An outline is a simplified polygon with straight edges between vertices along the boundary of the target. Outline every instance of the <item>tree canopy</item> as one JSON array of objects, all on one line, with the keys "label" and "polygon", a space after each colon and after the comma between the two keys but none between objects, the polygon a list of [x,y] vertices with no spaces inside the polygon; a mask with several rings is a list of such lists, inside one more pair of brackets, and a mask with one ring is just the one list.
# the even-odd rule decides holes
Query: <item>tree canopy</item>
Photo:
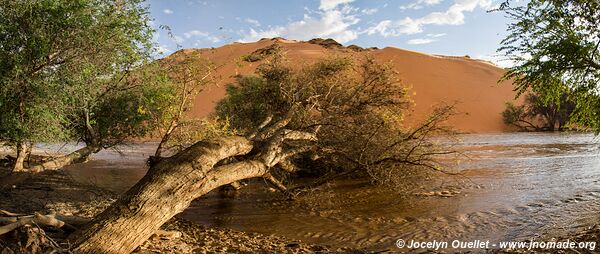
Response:
[{"label": "tree canopy", "polygon": [[166,77],[137,70],[141,66],[148,63],[153,50],[152,39],[153,31],[147,9],[142,0],[103,1],[98,0],[0,0],[0,115],[0,140],[17,145],[18,155],[24,144],[63,141],[83,141],[86,145],[96,147],[90,151],[113,146],[127,138],[142,136],[152,129],[150,111],[162,107],[156,103],[165,102],[158,97],[169,89],[163,85]]},{"label": "tree canopy", "polygon": [[524,105],[516,106],[510,102],[506,103],[506,108],[502,114],[504,123],[508,125],[514,126],[524,131],[562,131],[570,127],[566,125],[573,113],[575,106],[573,102],[569,100],[569,96],[565,93],[560,100],[560,107],[554,103],[548,103],[542,95],[531,93],[527,93],[525,96]]},{"label": "tree canopy", "polygon": [[225,121],[239,133],[246,135],[260,127],[265,118],[288,119],[287,128],[298,131],[315,131],[317,140],[312,150],[277,166],[288,172],[307,171],[320,175],[334,176],[339,174],[364,173],[381,183],[388,182],[397,187],[407,184],[406,178],[418,171],[423,172],[422,168],[440,169],[440,165],[433,160],[434,155],[445,152],[438,149],[430,137],[437,135],[451,133],[442,125],[451,113],[451,107],[445,106],[434,111],[430,118],[414,127],[407,126],[403,121],[403,117],[410,104],[406,89],[402,84],[398,76],[389,65],[378,63],[370,58],[361,60],[339,57],[329,57],[300,68],[289,65],[278,55],[259,67],[256,75],[238,77],[237,83],[227,87],[227,97],[217,104],[216,114],[221,121]]},{"label": "tree canopy", "polygon": [[500,10],[504,11],[513,21],[508,28],[509,34],[503,41],[499,51],[505,54],[515,63],[514,67],[509,68],[503,79],[512,79],[519,94],[525,93],[529,89],[535,93],[542,95],[546,103],[554,103],[560,107],[560,102],[567,93],[576,103],[575,112],[572,116],[571,121],[580,125],[593,127],[596,131],[600,131],[600,29],[600,2],[585,0],[532,0],[525,4],[513,3],[507,1],[501,5]]}]

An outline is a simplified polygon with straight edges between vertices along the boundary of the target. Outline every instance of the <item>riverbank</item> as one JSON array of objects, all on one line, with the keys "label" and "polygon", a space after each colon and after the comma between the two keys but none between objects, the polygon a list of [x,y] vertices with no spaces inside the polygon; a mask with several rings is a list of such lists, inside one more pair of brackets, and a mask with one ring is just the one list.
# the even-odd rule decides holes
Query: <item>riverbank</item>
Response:
[{"label": "riverbank", "polygon": [[[53,211],[70,221],[87,221],[111,204],[116,198],[117,194],[95,186],[83,184],[73,180],[71,176],[61,171],[48,172],[37,174],[19,174],[8,177],[9,171],[6,167],[0,167],[0,209],[21,214],[32,214],[36,212],[46,214]],[[279,253],[363,253],[358,250],[346,248],[333,248],[322,245],[313,245],[276,236],[245,232],[215,227],[206,227],[180,219],[172,219],[161,228],[168,233],[153,236],[138,248],[134,253]],[[53,248],[42,244],[52,245],[47,240],[31,245],[31,241],[21,242],[15,238],[15,234],[9,233],[0,237],[0,253],[45,253]],[[69,248],[65,240],[68,232],[49,228],[43,233],[63,248]]]},{"label": "riverbank", "polygon": [[[593,134],[575,133],[511,133],[507,134],[492,134],[460,135],[462,142],[455,147],[466,155],[458,161],[448,159],[452,164],[447,167],[462,174],[457,176],[445,175],[438,177],[424,178],[419,175],[412,176],[422,181],[413,183],[417,189],[403,188],[379,188],[362,179],[344,179],[305,193],[293,202],[287,201],[262,180],[251,181],[235,198],[222,198],[219,192],[213,192],[195,201],[178,217],[205,226],[200,232],[214,236],[210,252],[222,251],[219,240],[231,234],[229,245],[240,245],[234,240],[257,241],[235,233],[257,232],[260,239],[274,235],[283,239],[276,248],[293,247],[298,240],[316,246],[325,246],[331,252],[346,247],[374,252],[381,251],[393,252],[402,251],[393,246],[397,239],[425,241],[484,240],[494,242],[563,239],[578,240],[597,239],[599,233],[596,227],[600,205],[600,149]],[[155,148],[152,144],[131,144],[117,152],[107,150],[95,155],[92,161],[66,168],[64,172],[74,186],[57,188],[63,197],[45,185],[49,181],[61,186],[66,186],[65,180],[53,179],[58,176],[40,178],[41,184],[37,184],[35,178],[17,186],[18,191],[0,196],[0,209],[19,212],[20,207],[26,207],[25,213],[53,209],[85,217],[86,206],[103,208],[115,197],[135,184],[146,172],[144,161]],[[575,253],[598,253],[597,249],[592,251],[579,249]],[[189,238],[190,245],[199,248],[194,239]],[[13,208],[4,207],[7,200],[14,204]],[[9,178],[13,182],[19,180],[18,176]],[[264,253],[279,252],[269,248]],[[71,201],[86,200],[79,205]],[[261,247],[276,240],[267,240]],[[1,187],[11,182],[0,182]]]}]

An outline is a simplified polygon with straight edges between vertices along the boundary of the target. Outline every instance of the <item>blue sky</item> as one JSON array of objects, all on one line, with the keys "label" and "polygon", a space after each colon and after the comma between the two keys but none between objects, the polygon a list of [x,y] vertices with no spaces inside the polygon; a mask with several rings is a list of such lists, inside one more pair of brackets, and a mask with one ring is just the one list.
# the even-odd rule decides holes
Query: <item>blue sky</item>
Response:
[{"label": "blue sky", "polygon": [[504,66],[508,65],[495,52],[501,39],[506,35],[507,20],[502,13],[486,11],[497,7],[501,0],[314,0],[149,0],[151,14],[154,19],[153,25],[158,28],[161,24],[170,27],[171,37],[168,31],[159,29],[155,39],[161,51],[167,55],[177,50],[178,45],[184,48],[199,48],[216,47],[235,42],[252,42],[264,37],[283,37],[287,39],[306,40],[317,37],[332,38],[345,45],[355,44],[364,47],[381,47],[392,46],[426,53],[458,56],[469,55],[475,58],[491,60]]}]

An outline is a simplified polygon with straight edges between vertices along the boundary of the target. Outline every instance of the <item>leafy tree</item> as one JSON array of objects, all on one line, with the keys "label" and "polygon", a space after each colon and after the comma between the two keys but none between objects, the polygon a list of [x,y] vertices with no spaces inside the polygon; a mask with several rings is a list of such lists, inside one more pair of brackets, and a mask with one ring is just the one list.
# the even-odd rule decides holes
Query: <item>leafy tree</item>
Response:
[{"label": "leafy tree", "polygon": [[600,131],[600,53],[599,49],[600,41],[600,2],[585,0],[532,0],[525,4],[513,3],[507,1],[501,5],[500,10],[504,11],[513,21],[508,28],[509,34],[502,42],[502,46],[498,49],[515,62],[515,66],[509,69],[504,78],[513,80],[517,91],[521,94],[529,90],[544,97],[550,103],[559,104],[565,93],[571,93],[576,103],[576,108],[571,120],[582,126],[588,126]]},{"label": "leafy tree", "polygon": [[278,165],[283,172],[311,171],[321,176],[327,175],[326,179],[350,173],[363,173],[382,183],[406,184],[404,177],[422,168],[441,169],[433,159],[434,155],[447,152],[439,150],[428,137],[450,132],[440,124],[451,114],[451,107],[445,106],[436,110],[429,119],[414,128],[404,126],[403,115],[409,105],[406,88],[402,85],[395,72],[387,65],[380,65],[369,58],[357,63],[347,58],[331,57],[299,69],[289,66],[277,55],[272,61],[259,67],[257,76],[239,76],[236,84],[227,86],[227,97],[217,105],[216,114],[220,119],[227,119],[229,124],[239,133],[247,134],[258,128],[264,119],[271,117],[275,119],[289,119],[288,129],[302,131],[318,129],[316,147],[311,151]]},{"label": "leafy tree", "polygon": [[550,103],[545,100],[544,96],[531,93],[527,93],[525,97],[524,105],[516,106],[511,103],[507,103],[505,111],[502,114],[504,123],[506,124],[515,126],[525,131],[553,131],[557,130],[561,131],[567,128],[567,123],[574,112],[575,104],[565,93],[560,99],[560,104]]},{"label": "leafy tree", "polygon": [[79,159],[84,159],[92,153],[104,148],[112,147],[127,138],[145,135],[150,127],[147,123],[150,108],[159,109],[151,97],[156,97],[161,90],[157,82],[147,87],[141,82],[156,78],[139,74],[133,78],[131,72],[148,61],[152,50],[151,36],[153,31],[148,24],[147,10],[140,0],[105,1],[99,0],[0,0],[0,111],[2,115],[0,122],[0,140],[17,145],[18,156],[15,170],[23,170],[23,159],[27,145],[38,142],[51,142],[73,140],[83,141],[87,147],[39,166],[37,170],[60,167]]},{"label": "leafy tree", "polygon": [[162,93],[167,97],[163,99],[164,108],[159,111],[162,115],[154,117],[161,139],[154,155],[150,159],[151,161],[160,159],[166,150],[177,150],[193,141],[201,139],[202,134],[197,132],[206,122],[194,119],[189,119],[186,115],[190,108],[191,109],[197,95],[213,81],[214,73],[216,68],[209,60],[204,58],[200,53],[195,51],[188,53],[184,51],[179,51],[168,58],[159,60],[155,66],[150,68],[159,73],[165,73],[167,79],[168,85],[172,90],[167,93]]}]

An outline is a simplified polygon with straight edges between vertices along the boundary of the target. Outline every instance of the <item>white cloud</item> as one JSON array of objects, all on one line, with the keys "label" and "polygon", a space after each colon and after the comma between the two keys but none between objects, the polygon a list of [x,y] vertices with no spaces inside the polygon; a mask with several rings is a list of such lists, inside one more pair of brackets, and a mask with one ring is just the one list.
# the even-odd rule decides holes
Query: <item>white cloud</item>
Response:
[{"label": "white cloud", "polygon": [[157,46],[154,48],[157,54],[161,55],[165,55],[174,52],[166,46],[164,45],[159,45],[161,46]]},{"label": "white cloud", "polygon": [[355,0],[321,0],[320,3],[319,9],[326,11],[334,9],[339,5],[343,4],[347,4],[352,2]]},{"label": "white cloud", "polygon": [[173,36],[174,41],[178,44],[181,44],[186,40],[180,36],[176,35]]},{"label": "white cloud", "polygon": [[356,15],[358,9],[347,6],[337,7],[341,4],[347,4],[354,0],[344,0],[328,1],[322,0],[320,9],[323,10],[312,13],[305,14],[303,19],[298,21],[293,21],[283,26],[278,26],[270,27],[265,30],[256,30],[251,28],[248,33],[243,34],[243,38],[238,41],[245,42],[255,41],[262,38],[282,37],[290,39],[295,39],[306,40],[318,37],[323,38],[331,38],[341,43],[351,41],[357,38],[359,33],[350,27],[360,22]]},{"label": "white cloud", "polygon": [[209,35],[208,33],[197,30],[192,30],[187,32],[186,32],[183,34],[185,38],[190,39],[188,38],[195,37],[205,37]]},{"label": "white cloud", "polygon": [[[187,39],[198,37],[209,41],[213,43],[217,43],[222,41],[221,40],[220,38],[216,36],[212,36],[210,33],[204,32],[197,30],[191,30],[189,31],[184,33],[183,36]],[[195,45],[198,44],[198,41],[197,41]]]},{"label": "white cloud", "polygon": [[213,36],[209,36],[207,37],[206,38],[206,39],[213,43],[217,43],[222,41],[221,40],[219,37]]},{"label": "white cloud", "polygon": [[442,37],[447,35],[448,34],[444,33],[430,34],[432,33],[426,35],[429,37],[438,38],[438,37]]},{"label": "white cloud", "polygon": [[401,11],[402,10],[411,9],[416,10],[421,9],[425,6],[429,6],[436,5],[442,2],[444,0],[419,0],[417,1],[406,5],[400,6]]},{"label": "white cloud", "polygon": [[169,9],[164,9],[163,12],[164,13],[169,15],[174,13],[173,10]]},{"label": "white cloud", "polygon": [[412,39],[406,42],[409,44],[413,45],[417,45],[428,44],[436,41],[436,40],[428,38],[420,38],[416,39]]},{"label": "white cloud", "polygon": [[246,18],[244,21],[247,23],[248,23],[254,26],[261,26],[260,22],[256,20],[250,18]]},{"label": "white cloud", "polygon": [[492,0],[455,0],[455,3],[443,12],[433,12],[419,18],[415,19],[408,17],[396,21],[388,20],[384,20],[362,32],[370,34],[378,33],[385,37],[392,36],[398,36],[402,34],[414,34],[423,32],[423,27],[426,25],[460,25],[464,24],[465,20],[464,12],[472,12],[477,8],[488,9],[492,7]]},{"label": "white cloud", "polygon": [[422,32],[421,25],[413,19],[407,17],[400,20],[393,21],[389,20],[385,20],[380,22],[376,25],[369,28],[364,32],[368,33],[369,35],[373,34],[378,33],[385,37],[392,36],[398,36],[402,34],[413,34]]},{"label": "white cloud", "polygon": [[371,15],[377,13],[378,11],[378,9],[376,8],[372,8],[368,9],[365,9],[361,10],[362,13],[367,15]]}]

